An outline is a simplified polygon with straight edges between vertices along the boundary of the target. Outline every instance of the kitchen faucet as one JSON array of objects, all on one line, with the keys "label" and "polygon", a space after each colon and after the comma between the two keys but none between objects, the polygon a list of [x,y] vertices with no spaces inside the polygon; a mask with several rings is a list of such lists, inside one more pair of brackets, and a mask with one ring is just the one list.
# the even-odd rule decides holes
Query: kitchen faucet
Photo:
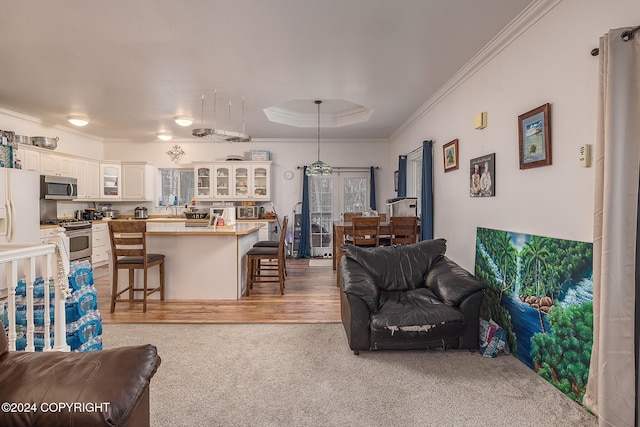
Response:
[{"label": "kitchen faucet", "polygon": [[178,218],[178,208],[181,206],[175,205],[169,205],[165,207],[165,210],[167,210],[171,208],[174,208],[174,212],[172,216],[171,214],[170,217]]}]

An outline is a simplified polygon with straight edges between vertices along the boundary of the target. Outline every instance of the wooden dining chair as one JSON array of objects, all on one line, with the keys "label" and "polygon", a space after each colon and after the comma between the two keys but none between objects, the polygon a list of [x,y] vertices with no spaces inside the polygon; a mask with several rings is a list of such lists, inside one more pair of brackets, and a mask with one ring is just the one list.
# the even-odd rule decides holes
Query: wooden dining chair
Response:
[{"label": "wooden dining chair", "polygon": [[[285,249],[285,232],[281,232],[278,247],[258,246],[251,248],[247,253],[247,270],[246,295],[249,296],[254,283],[279,283],[280,291],[281,295],[284,295],[285,281],[285,260],[286,256]],[[286,230],[287,221],[286,215],[283,220],[283,230]],[[273,272],[277,274],[264,274]]]},{"label": "wooden dining chair", "polygon": [[357,246],[373,246],[377,247],[379,245],[380,229],[380,217],[354,217],[352,220],[352,230],[353,244]]},{"label": "wooden dining chair", "polygon": [[[147,254],[146,235],[146,221],[109,221],[109,228],[112,256],[112,287],[110,312],[114,313],[116,301],[134,301],[143,303],[143,313],[147,308],[147,297],[156,292],[160,292],[160,300],[164,301],[165,265],[165,256],[161,254]],[[154,288],[148,289],[148,268],[159,265],[159,285]],[[121,268],[129,271],[129,282],[127,287],[121,290],[118,289],[118,272]],[[135,287],[134,271],[144,269],[142,286]],[[143,292],[143,299],[135,299],[135,292]],[[119,298],[124,292],[128,292],[128,299]]]},{"label": "wooden dining chair", "polygon": [[403,217],[395,216],[390,218],[390,231],[391,239],[390,241],[391,245],[411,244],[417,242],[418,232],[418,217]]},{"label": "wooden dining chair", "polygon": [[351,222],[354,217],[358,217],[362,216],[362,213],[360,212],[358,213],[343,213],[343,220],[346,222]]},{"label": "wooden dining chair", "polygon": [[[359,212],[357,213],[351,212],[347,213],[343,213],[342,215],[344,223],[345,222],[350,222],[356,217],[361,217],[363,213]],[[348,229],[350,230],[345,230],[343,242],[339,242],[340,244],[345,243],[353,244],[353,238],[350,232],[352,230]]]}]

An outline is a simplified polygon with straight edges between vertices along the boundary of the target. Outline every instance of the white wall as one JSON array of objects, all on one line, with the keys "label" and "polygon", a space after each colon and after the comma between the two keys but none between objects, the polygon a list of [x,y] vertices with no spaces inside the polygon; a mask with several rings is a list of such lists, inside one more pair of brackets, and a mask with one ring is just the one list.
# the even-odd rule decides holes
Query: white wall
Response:
[{"label": "white wall", "polygon": [[[272,164],[271,187],[273,196],[271,202],[280,216],[291,215],[295,204],[301,200],[302,170],[297,168],[311,163],[317,159],[317,144],[313,141],[255,141],[251,143],[215,143],[196,140],[145,143],[107,142],[104,146],[105,158],[114,160],[151,161],[159,168],[176,167],[166,153],[173,145],[179,145],[186,153],[180,163],[179,167],[191,167],[190,163],[194,161],[223,161],[228,154],[243,155],[248,159],[250,150],[270,150]],[[380,166],[376,173],[376,180],[378,204],[393,196],[393,168],[389,166],[389,143],[385,141],[329,141],[321,140],[321,159],[333,166]],[[113,208],[120,209],[125,213],[134,209],[134,204],[119,204]],[[296,175],[289,181],[283,178],[284,170],[292,170]],[[271,203],[266,203],[265,210],[272,210]],[[152,204],[148,203],[147,207],[152,210]]]},{"label": "white wall", "polygon": [[14,131],[17,135],[54,137],[60,137],[55,152],[59,152],[69,154],[98,159],[102,158],[103,152],[103,139],[82,132],[70,127],[69,128],[55,125],[49,125],[41,120],[33,117],[0,108],[0,129],[10,131]]},{"label": "white wall", "polygon": [[[434,235],[448,239],[448,255],[473,272],[476,227],[485,227],[581,241],[592,241],[594,176],[594,167],[580,167],[578,161],[579,144],[595,144],[598,74],[598,58],[590,55],[591,49],[598,46],[599,37],[612,28],[640,25],[640,3],[636,0],[564,0],[452,92],[439,101],[426,103],[426,113],[393,136],[391,151],[391,165],[397,164],[397,156],[415,149],[426,139],[434,140]],[[519,169],[517,116],[548,102],[551,104],[552,165],[526,170]],[[469,159],[496,152],[495,198],[471,198],[469,194],[470,172]],[[444,174],[442,146],[457,137],[459,141],[460,169]],[[482,131],[473,129],[473,116],[482,111],[488,112],[488,127]]]}]

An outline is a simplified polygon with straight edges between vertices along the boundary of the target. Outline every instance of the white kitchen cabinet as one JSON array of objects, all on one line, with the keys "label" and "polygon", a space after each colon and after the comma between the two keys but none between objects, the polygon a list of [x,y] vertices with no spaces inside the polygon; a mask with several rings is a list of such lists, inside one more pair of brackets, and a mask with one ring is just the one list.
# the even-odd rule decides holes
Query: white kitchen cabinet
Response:
[{"label": "white kitchen cabinet", "polygon": [[51,175],[69,177],[74,177],[74,160],[70,157],[63,156],[51,153],[40,153],[40,174],[45,175]]},{"label": "white kitchen cabinet", "polygon": [[101,190],[100,197],[102,199],[121,199],[121,164],[104,163],[100,163],[100,180],[101,178],[100,186]]},{"label": "white kitchen cabinet", "polygon": [[241,164],[233,165],[232,170],[233,181],[232,184],[232,199],[249,199],[252,193],[251,170],[251,165],[244,162]]},{"label": "white kitchen cabinet", "polygon": [[216,199],[232,199],[234,189],[233,182],[234,184],[233,175],[234,177],[233,166],[230,164],[222,163],[213,165],[213,180],[214,192],[213,197]]},{"label": "white kitchen cabinet", "polygon": [[262,224],[263,224],[264,222],[265,226],[259,229],[259,240],[262,241],[268,241],[273,240],[273,234],[272,232],[273,228],[273,224],[272,222],[262,221],[257,221]]},{"label": "white kitchen cabinet", "polygon": [[45,242],[50,238],[56,235],[61,232],[57,227],[51,227],[47,228],[41,228],[39,232],[39,237],[41,242]]},{"label": "white kitchen cabinet", "polygon": [[144,162],[133,162],[127,163],[123,162],[121,166],[122,168],[122,200],[154,201],[154,179],[155,169],[152,163]]},{"label": "white kitchen cabinet", "polygon": [[267,201],[271,199],[270,184],[270,163],[255,163],[251,165],[251,172],[252,180],[251,178],[252,192],[250,198],[254,199]]},{"label": "white kitchen cabinet", "polygon": [[74,163],[74,168],[75,170],[74,175],[77,180],[78,190],[77,199],[100,199],[100,162],[89,160],[76,160]]},{"label": "white kitchen cabinet", "polygon": [[212,179],[214,175],[213,169],[214,169],[212,164],[194,163],[194,183],[195,187],[194,192],[194,196],[196,199],[203,200],[212,199],[214,195],[213,188],[215,188],[216,184]]},{"label": "white kitchen cabinet", "polygon": [[108,223],[94,222],[92,225],[92,254],[91,261],[94,268],[98,266],[105,265],[108,261],[109,257],[110,247],[108,227]]},{"label": "white kitchen cabinet", "polygon": [[18,150],[21,156],[22,168],[27,170],[31,170],[35,171],[40,172],[40,154],[39,152],[29,148],[21,146],[20,146]]},{"label": "white kitchen cabinet", "polygon": [[271,195],[270,188],[270,162],[257,162],[244,161],[238,162],[194,163],[195,189],[195,198],[202,200],[256,200],[265,201],[270,200]]}]

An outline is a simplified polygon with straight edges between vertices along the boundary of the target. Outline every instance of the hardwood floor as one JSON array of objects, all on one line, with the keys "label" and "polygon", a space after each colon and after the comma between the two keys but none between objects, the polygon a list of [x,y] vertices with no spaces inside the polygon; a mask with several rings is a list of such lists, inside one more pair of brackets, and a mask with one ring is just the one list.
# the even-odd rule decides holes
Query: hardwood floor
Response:
[{"label": "hardwood floor", "polygon": [[[249,297],[244,296],[238,301],[186,300],[158,301],[156,293],[147,301],[147,312],[142,314],[142,303],[118,302],[114,313],[109,313],[110,305],[111,281],[108,275],[95,279],[95,284],[98,294],[98,306],[104,323],[317,323],[340,322],[339,290],[336,286],[336,273],[331,266],[310,267],[307,259],[287,259],[288,275],[286,279],[285,295],[280,295],[278,284],[255,284]],[[95,270],[96,276],[106,273],[106,266]]]}]

